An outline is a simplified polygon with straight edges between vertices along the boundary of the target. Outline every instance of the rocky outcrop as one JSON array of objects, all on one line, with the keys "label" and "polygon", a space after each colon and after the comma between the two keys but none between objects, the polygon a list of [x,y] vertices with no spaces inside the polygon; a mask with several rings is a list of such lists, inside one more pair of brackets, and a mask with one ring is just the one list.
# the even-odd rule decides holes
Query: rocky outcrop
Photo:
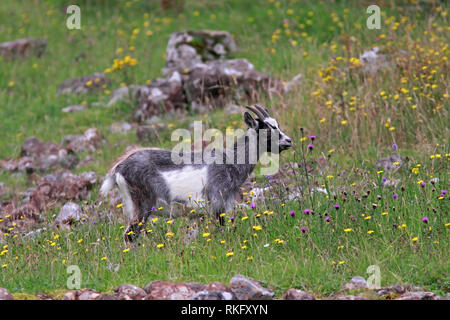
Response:
[{"label": "rocky outcrop", "polygon": [[272,290],[265,288],[257,281],[246,277],[242,275],[237,275],[231,279],[230,284],[231,291],[235,294],[238,300],[273,300],[274,293]]}]

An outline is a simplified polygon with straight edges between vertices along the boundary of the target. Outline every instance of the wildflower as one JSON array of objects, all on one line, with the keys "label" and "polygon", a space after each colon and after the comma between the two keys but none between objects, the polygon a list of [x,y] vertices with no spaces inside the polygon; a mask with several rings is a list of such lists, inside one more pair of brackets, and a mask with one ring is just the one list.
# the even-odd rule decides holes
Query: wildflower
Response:
[{"label": "wildflower", "polygon": [[307,230],[307,228],[303,226],[303,227],[300,228],[300,232],[301,230],[304,234]]},{"label": "wildflower", "polygon": [[130,248],[127,248],[123,250],[123,253],[126,253],[130,251]]},{"label": "wildflower", "polygon": [[226,257],[229,257],[234,255],[234,252],[228,252],[227,254],[226,252]]},{"label": "wildflower", "polygon": [[422,218],[422,222],[426,223],[427,224],[429,220],[427,216],[426,216]]},{"label": "wildflower", "polygon": [[411,239],[413,242],[417,242],[418,241],[418,237],[415,237]]},{"label": "wildflower", "polygon": [[173,237],[174,235],[174,233],[172,232],[167,232],[166,235],[166,237]]},{"label": "wildflower", "polygon": [[426,184],[423,180],[420,184],[421,187],[424,188]]},{"label": "wildflower", "polygon": [[337,211],[340,207],[340,205],[339,204],[335,204],[334,207]]},{"label": "wildflower", "polygon": [[317,138],[316,137],[315,135],[312,135],[308,137],[313,141]]},{"label": "wildflower", "polygon": [[165,246],[163,245],[165,244],[159,243],[161,244],[158,244],[155,246],[159,249]]},{"label": "wildflower", "polygon": [[105,256],[101,258],[101,261],[104,261],[108,258]]},{"label": "wildflower", "polygon": [[370,230],[367,232],[369,235],[373,233],[375,232],[372,230]]},{"label": "wildflower", "polygon": [[325,223],[326,222],[330,222],[330,218],[328,216],[324,218]]},{"label": "wildflower", "polygon": [[250,209],[251,207],[252,209],[256,207],[256,203],[253,203],[253,201],[250,205]]},{"label": "wildflower", "polygon": [[381,215],[383,216],[388,215],[388,212],[382,212]]},{"label": "wildflower", "polygon": [[256,231],[258,231],[262,230],[262,227],[258,225],[254,226],[251,228]]},{"label": "wildflower", "polygon": [[253,261],[254,257],[253,259],[253,256],[250,256],[246,259],[249,261]]},{"label": "wildflower", "polygon": [[119,208],[123,206],[123,203],[120,203],[116,205],[116,208]]},{"label": "wildflower", "polygon": [[398,197],[398,196],[395,192],[392,196],[392,197],[395,201]]},{"label": "wildflower", "polygon": [[293,210],[288,213],[292,216],[295,216],[295,211]]},{"label": "wildflower", "polygon": [[243,216],[241,220],[244,221],[248,219],[248,216],[244,216],[244,218]]},{"label": "wildflower", "polygon": [[207,232],[203,233],[203,235],[201,236],[205,237],[209,237],[210,235],[210,233],[205,233]]},{"label": "wildflower", "polygon": [[313,144],[309,144],[308,147],[309,150],[313,150],[314,149],[314,145]]},{"label": "wildflower", "polygon": [[352,229],[351,228],[348,228],[344,229],[344,233],[345,231],[347,233],[352,231]]}]

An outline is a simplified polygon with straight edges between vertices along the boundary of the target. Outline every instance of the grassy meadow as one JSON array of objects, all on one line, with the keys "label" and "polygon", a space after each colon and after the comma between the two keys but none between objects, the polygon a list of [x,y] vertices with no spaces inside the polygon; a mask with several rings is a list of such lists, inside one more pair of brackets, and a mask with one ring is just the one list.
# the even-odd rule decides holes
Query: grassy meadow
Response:
[{"label": "grassy meadow", "polygon": [[[162,75],[168,38],[172,32],[190,29],[213,29],[230,31],[241,49],[233,57],[248,59],[258,70],[287,81],[297,74],[303,74],[302,82],[286,95],[274,94],[264,97],[260,103],[268,107],[285,132],[295,140],[295,148],[281,155],[281,163],[306,159],[313,164],[320,156],[329,160],[325,166],[306,175],[301,165],[292,183],[306,186],[300,199],[288,200],[286,191],[281,189],[279,201],[259,201],[253,209],[240,208],[226,213],[224,230],[220,232],[208,218],[200,224],[198,239],[186,246],[183,240],[189,221],[185,219],[168,220],[161,218],[148,221],[138,245],[124,245],[122,234],[126,222],[119,207],[111,211],[96,189],[83,206],[91,208],[89,217],[70,231],[64,231],[50,227],[62,204],[42,213],[46,230],[34,239],[26,239],[11,226],[2,231],[5,239],[0,248],[0,285],[18,296],[43,292],[56,295],[66,291],[67,266],[79,265],[82,275],[82,287],[108,292],[120,284],[127,283],[143,286],[154,280],[210,282],[220,281],[226,284],[237,272],[256,279],[275,291],[277,298],[288,288],[299,288],[323,297],[334,295],[353,275],[370,276],[365,272],[370,265],[380,266],[381,285],[413,284],[442,295],[449,293],[449,160],[449,38],[448,7],[444,1],[376,1],[381,10],[381,30],[371,30],[366,27],[368,1],[232,0],[185,0],[182,11],[163,11],[157,0],[132,0],[128,1],[2,0],[0,6],[0,43],[28,37],[48,39],[45,56],[8,61],[0,57],[0,159],[19,157],[21,144],[28,137],[59,143],[64,135],[83,133],[88,128],[97,127],[108,141],[93,154],[94,162],[73,172],[93,170],[103,177],[111,164],[129,145],[138,144],[135,133],[124,135],[111,134],[109,127],[114,122],[129,121],[136,106],[123,102],[108,108],[93,102],[107,103],[111,92],[125,84],[144,84]],[[137,65],[122,72],[108,72],[113,83],[100,93],[80,96],[57,95],[58,86],[66,79],[110,70],[114,60],[127,56],[137,59]],[[164,115],[161,121],[173,128],[186,128],[195,120],[203,120],[210,128],[244,127],[241,115],[224,115],[222,109],[201,115],[190,112],[185,116]],[[0,195],[0,200],[21,199],[18,193],[32,187],[38,177],[0,171],[0,180],[10,191]],[[363,71],[364,65],[358,58],[362,52],[375,46],[389,58],[389,66],[372,74]],[[386,172],[374,166],[377,159],[391,155],[407,156],[409,160],[397,170]],[[81,7],[81,30],[67,30],[64,7],[76,3]],[[144,145],[165,148],[173,146],[168,131],[161,139]],[[61,113],[62,107],[84,103],[88,110],[69,114]],[[257,182],[273,184],[266,176],[256,175]],[[382,187],[383,180],[398,181],[396,186]],[[310,191],[317,187],[324,187],[329,194]],[[311,152],[306,146],[311,143],[315,145]]]}]

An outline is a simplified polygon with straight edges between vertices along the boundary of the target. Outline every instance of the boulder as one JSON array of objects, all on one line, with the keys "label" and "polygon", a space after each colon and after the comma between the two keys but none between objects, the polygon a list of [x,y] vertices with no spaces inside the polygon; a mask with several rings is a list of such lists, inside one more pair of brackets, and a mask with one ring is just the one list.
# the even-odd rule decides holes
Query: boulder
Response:
[{"label": "boulder", "polygon": [[88,289],[82,289],[80,290],[70,291],[65,294],[62,298],[61,300],[97,300],[101,297],[100,293],[94,290]]},{"label": "boulder", "polygon": [[69,79],[60,84],[58,91],[59,94],[76,94],[74,95],[92,93],[102,91],[105,85],[108,86],[111,84],[111,80],[105,75],[107,74],[97,72],[93,74],[85,76]]},{"label": "boulder", "polygon": [[133,85],[129,85],[127,86],[121,87],[112,92],[111,96],[110,94],[109,102],[107,103],[107,107],[109,107],[119,102],[119,101],[123,101],[129,103],[134,104],[139,97],[144,94],[146,94],[147,89],[148,90],[146,86]]},{"label": "boulder", "polygon": [[406,156],[391,155],[391,156],[378,159],[375,164],[376,167],[383,170],[387,172],[394,172],[396,171],[402,166],[409,161],[409,158]]},{"label": "boulder", "polygon": [[273,300],[274,293],[272,290],[262,287],[260,283],[256,280],[250,279],[242,275],[236,275],[231,279],[230,284],[231,291],[233,292],[238,300]]},{"label": "boulder", "polygon": [[43,39],[25,38],[13,41],[0,43],[0,53],[4,58],[8,60],[16,58],[21,58],[30,56],[34,56],[41,57],[44,53],[46,49],[47,45],[47,40]]}]

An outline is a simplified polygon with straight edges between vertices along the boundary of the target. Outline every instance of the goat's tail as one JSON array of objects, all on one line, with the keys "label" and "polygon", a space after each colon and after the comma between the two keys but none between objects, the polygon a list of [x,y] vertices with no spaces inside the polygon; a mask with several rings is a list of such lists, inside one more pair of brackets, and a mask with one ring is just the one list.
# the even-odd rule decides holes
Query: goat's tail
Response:
[{"label": "goat's tail", "polygon": [[107,197],[108,193],[117,185],[120,194],[122,198],[124,212],[127,216],[131,222],[134,218],[135,207],[130,193],[129,186],[124,177],[119,173],[115,173],[111,175],[108,174],[100,189],[101,196]]},{"label": "goat's tail", "polygon": [[115,174],[111,175],[107,174],[106,178],[102,184],[101,189],[100,187],[100,192],[103,197],[107,197],[108,193],[113,189],[116,183],[116,179]]}]

